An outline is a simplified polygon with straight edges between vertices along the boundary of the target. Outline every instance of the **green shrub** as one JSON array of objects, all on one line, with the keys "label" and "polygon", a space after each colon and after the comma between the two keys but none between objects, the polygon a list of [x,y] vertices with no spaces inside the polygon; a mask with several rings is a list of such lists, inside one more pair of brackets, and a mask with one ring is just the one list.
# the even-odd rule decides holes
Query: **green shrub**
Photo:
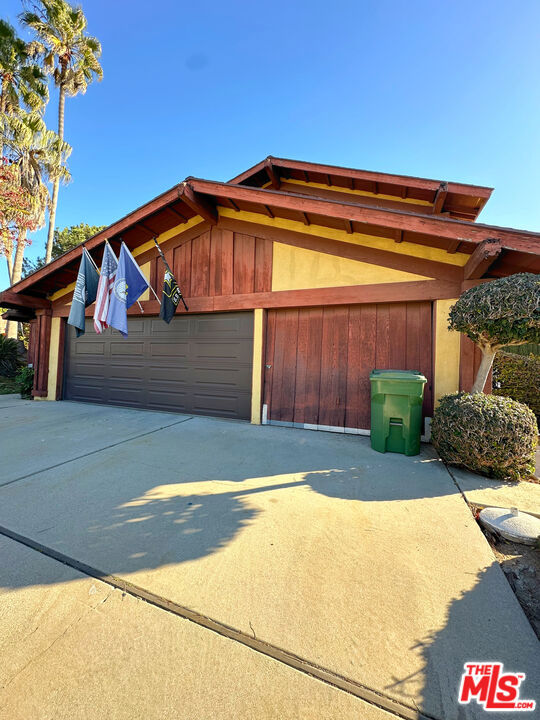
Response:
[{"label": "green shrub", "polygon": [[18,348],[16,340],[8,338],[4,335],[0,335],[0,375],[9,378],[15,376],[20,365],[18,354]]},{"label": "green shrub", "polygon": [[540,357],[535,355],[523,356],[518,354],[499,352],[495,358],[493,368],[493,394],[507,396],[530,407],[536,417],[540,419]]},{"label": "green shrub", "polygon": [[502,479],[517,480],[521,477],[529,477],[534,471],[535,450],[538,438],[538,428],[534,414],[528,407],[510,398],[482,394],[457,393],[443,397],[434,413],[432,425],[432,441],[442,460],[448,464],[459,465],[475,472]]},{"label": "green shrub", "polygon": [[33,368],[28,367],[24,365],[19,371],[16,376],[17,385],[22,398],[28,398],[32,397],[31,393],[33,388],[34,372]]}]

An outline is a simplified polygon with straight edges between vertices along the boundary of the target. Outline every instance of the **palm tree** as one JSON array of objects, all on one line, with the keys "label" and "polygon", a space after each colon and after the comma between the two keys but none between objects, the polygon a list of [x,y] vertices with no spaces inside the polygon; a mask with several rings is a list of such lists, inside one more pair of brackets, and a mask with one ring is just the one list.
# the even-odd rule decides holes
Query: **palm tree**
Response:
[{"label": "palm tree", "polygon": [[5,113],[0,115],[0,138],[6,148],[11,166],[17,168],[19,186],[25,194],[25,211],[28,221],[20,223],[14,261],[12,265],[10,278],[12,285],[20,280],[25,247],[27,243],[26,234],[29,228],[36,229],[43,226],[46,210],[50,200],[46,182],[52,179],[59,182],[71,178],[66,164],[72,148],[54,132],[47,129],[44,120],[38,112],[27,112],[19,110],[11,116]]},{"label": "palm tree", "polygon": [[[63,142],[64,134],[65,97],[85,93],[88,85],[95,78],[102,80],[102,69],[98,60],[101,54],[101,45],[97,39],[86,34],[87,21],[81,8],[72,6],[65,0],[39,0],[33,11],[23,12],[20,17],[22,23],[35,31],[41,45],[44,58],[43,63],[46,71],[52,74],[55,84],[59,89],[58,122],[58,136]],[[49,217],[49,222],[46,252],[46,263],[51,260],[60,177],[53,177],[53,191]]]},{"label": "palm tree", "polygon": [[[13,113],[23,106],[32,111],[43,110],[48,99],[48,88],[45,75],[35,60],[37,49],[36,43],[26,43],[16,35],[14,28],[4,20],[0,20],[0,113]],[[2,157],[3,149],[0,143],[0,158]]]}]

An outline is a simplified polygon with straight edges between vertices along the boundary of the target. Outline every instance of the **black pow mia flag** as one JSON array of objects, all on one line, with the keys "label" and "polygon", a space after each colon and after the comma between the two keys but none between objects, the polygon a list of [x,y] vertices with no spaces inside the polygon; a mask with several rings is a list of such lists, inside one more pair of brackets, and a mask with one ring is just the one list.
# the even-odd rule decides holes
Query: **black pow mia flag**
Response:
[{"label": "black pow mia flag", "polygon": [[174,315],[181,298],[181,292],[173,275],[168,268],[165,272],[160,313],[160,317],[166,322],[169,323]]}]

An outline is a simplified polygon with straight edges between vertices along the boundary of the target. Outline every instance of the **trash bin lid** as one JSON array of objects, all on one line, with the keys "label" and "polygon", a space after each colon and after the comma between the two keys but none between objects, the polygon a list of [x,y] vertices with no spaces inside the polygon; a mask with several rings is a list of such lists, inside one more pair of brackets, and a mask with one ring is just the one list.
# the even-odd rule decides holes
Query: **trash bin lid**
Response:
[{"label": "trash bin lid", "polygon": [[425,383],[427,382],[427,378],[419,371],[413,370],[396,370],[392,369],[384,370],[374,369],[370,374],[370,380],[392,380]]}]

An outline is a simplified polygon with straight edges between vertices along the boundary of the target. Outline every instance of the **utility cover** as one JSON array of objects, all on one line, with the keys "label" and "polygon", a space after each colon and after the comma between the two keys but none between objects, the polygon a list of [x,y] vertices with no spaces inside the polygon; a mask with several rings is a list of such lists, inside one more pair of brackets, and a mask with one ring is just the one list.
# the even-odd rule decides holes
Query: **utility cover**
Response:
[{"label": "utility cover", "polygon": [[493,532],[512,542],[518,542],[524,544],[533,545],[540,535],[540,520],[534,516],[527,513],[518,511],[514,508],[508,509],[490,507],[483,509],[480,513],[479,518],[483,525]]}]

